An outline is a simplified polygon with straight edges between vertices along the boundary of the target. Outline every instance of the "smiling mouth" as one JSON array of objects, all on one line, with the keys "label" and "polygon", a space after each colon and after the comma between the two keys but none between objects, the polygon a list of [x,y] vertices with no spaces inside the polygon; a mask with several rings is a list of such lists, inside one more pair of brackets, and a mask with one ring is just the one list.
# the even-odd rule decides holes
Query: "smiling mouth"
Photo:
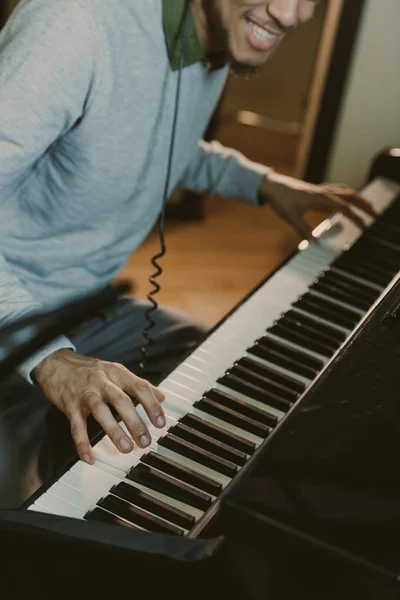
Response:
[{"label": "smiling mouth", "polygon": [[275,41],[282,35],[282,31],[278,31],[266,28],[262,26],[257,22],[251,18],[245,15],[244,19],[251,30],[255,38],[261,42],[269,42]]}]

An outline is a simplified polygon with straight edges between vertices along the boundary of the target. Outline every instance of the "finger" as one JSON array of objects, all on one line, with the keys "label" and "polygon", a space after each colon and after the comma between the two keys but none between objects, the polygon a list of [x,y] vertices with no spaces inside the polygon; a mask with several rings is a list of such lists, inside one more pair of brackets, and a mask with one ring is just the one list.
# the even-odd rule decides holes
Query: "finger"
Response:
[{"label": "finger", "polygon": [[286,221],[295,229],[302,239],[314,244],[318,242],[314,236],[313,236],[311,228],[304,222],[304,220],[299,217],[297,218],[287,218],[286,216]]},{"label": "finger", "polygon": [[133,450],[134,444],[118,424],[104,400],[96,393],[91,392],[87,393],[85,398],[86,404],[89,410],[119,451],[122,453],[127,453]]},{"label": "finger", "polygon": [[71,435],[75,444],[78,454],[81,460],[89,464],[94,464],[95,458],[90,443],[87,431],[87,423],[85,418],[79,411],[70,416],[70,421]]},{"label": "finger", "polygon": [[114,384],[110,382],[104,390],[108,400],[115,408],[125,424],[130,434],[138,446],[144,448],[148,447],[151,442],[151,437],[149,431],[136,410],[130,397]]},{"label": "finger", "polygon": [[164,427],[166,422],[164,412],[160,403],[165,399],[165,395],[146,380],[138,377],[128,371],[120,380],[121,388],[129,394],[136,397],[136,398],[143,406],[152,424],[156,427],[160,428]]},{"label": "finger", "polygon": [[345,202],[338,200],[336,196],[330,194],[326,194],[326,197],[331,200],[333,206],[356,225],[356,226],[362,230],[362,231],[366,229],[366,225],[362,219],[355,213],[349,208]]},{"label": "finger", "polygon": [[330,186],[325,186],[327,193],[337,196],[355,206],[372,217],[376,218],[378,216],[376,212],[370,203],[366,199],[349,187],[337,185]]}]

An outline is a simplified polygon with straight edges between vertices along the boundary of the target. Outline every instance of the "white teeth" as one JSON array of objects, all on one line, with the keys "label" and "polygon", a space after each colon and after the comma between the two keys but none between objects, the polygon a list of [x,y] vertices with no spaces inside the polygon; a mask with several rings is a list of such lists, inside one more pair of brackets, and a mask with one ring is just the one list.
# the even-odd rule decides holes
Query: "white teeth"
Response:
[{"label": "white teeth", "polygon": [[264,29],[257,25],[253,23],[251,23],[252,30],[255,36],[255,37],[261,41],[266,41],[272,39],[273,39],[277,36],[268,32]]}]

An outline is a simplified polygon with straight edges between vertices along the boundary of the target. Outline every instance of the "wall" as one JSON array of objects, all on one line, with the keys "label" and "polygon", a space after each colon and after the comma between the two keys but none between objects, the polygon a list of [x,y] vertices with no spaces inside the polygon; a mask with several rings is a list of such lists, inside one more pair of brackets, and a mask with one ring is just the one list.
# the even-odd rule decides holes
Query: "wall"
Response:
[{"label": "wall", "polygon": [[373,156],[383,148],[389,146],[400,146],[400,0],[367,0],[367,2],[351,68],[343,105],[339,117],[329,164],[327,180],[346,183],[358,189],[362,188]]}]

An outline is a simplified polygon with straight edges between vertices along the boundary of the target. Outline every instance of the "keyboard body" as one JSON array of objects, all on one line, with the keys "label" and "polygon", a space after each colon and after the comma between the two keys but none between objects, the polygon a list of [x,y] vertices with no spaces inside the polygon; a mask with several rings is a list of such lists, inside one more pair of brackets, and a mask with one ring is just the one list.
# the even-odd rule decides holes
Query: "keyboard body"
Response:
[{"label": "keyboard body", "polygon": [[325,370],[400,270],[400,236],[396,238],[400,221],[400,185],[388,179],[375,178],[363,192],[381,216],[363,234],[340,213],[325,221],[314,232],[319,241],[313,246],[303,241],[297,253],[235,308],[198,348],[158,385],[167,397],[163,406],[168,420],[164,431],[152,427],[140,405],[137,409],[148,425],[153,440],[150,449],[136,449],[124,456],[118,452],[106,435],[93,446],[97,461],[92,467],[77,460],[54,481],[34,495],[26,505],[29,510],[73,518],[113,523],[139,530],[197,538],[213,531],[220,500],[257,453],[268,451],[268,443],[277,427],[288,419],[311,385]]}]

